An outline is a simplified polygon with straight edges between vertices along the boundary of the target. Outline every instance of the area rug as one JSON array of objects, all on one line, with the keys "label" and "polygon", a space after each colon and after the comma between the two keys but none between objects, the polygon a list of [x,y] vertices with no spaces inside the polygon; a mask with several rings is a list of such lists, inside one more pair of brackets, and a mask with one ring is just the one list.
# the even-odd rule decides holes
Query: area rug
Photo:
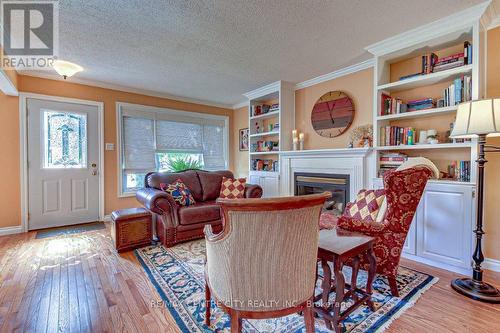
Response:
[{"label": "area rug", "polygon": [[59,236],[64,235],[62,236],[97,230],[101,230],[107,228],[103,222],[93,222],[84,224],[68,226],[41,230],[36,232],[36,239],[42,239],[46,238]]},{"label": "area rug", "polygon": [[[162,306],[167,308],[175,319],[182,332],[230,332],[230,317],[212,304],[211,328],[204,325],[204,278],[205,246],[204,239],[178,245],[168,249],[161,246],[151,246],[136,250],[136,255],[161,297],[161,300],[152,300],[150,306],[155,307]],[[400,291],[400,297],[391,297],[387,279],[377,276],[374,282],[374,288],[373,299],[376,311],[372,312],[367,306],[362,306],[352,313],[342,323],[343,332],[355,333],[364,332],[382,332],[395,319],[415,303],[425,290],[429,289],[438,279],[430,275],[407,268],[400,267],[397,279]],[[243,320],[243,332],[251,333],[276,332],[284,333],[295,332],[305,332],[303,317],[297,314],[293,314],[286,317],[262,320]],[[324,322],[321,318],[315,318],[316,332],[331,332],[325,327]],[[360,271],[358,278],[358,285],[366,285],[366,272]],[[350,268],[346,267],[344,271],[346,281],[350,281]],[[317,286],[317,293],[321,291],[319,278]]]}]

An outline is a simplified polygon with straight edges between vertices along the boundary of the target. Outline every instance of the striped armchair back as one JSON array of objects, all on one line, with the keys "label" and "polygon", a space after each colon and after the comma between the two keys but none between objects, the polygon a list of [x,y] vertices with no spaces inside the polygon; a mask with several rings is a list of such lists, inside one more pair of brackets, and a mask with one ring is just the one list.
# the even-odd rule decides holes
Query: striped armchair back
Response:
[{"label": "striped armchair back", "polygon": [[218,235],[207,235],[207,277],[213,294],[219,301],[236,310],[245,311],[272,311],[293,307],[307,300],[313,295],[316,276],[316,263],[318,244],[318,229],[320,212],[328,193],[314,195],[265,199],[219,200],[225,219],[224,231]]}]

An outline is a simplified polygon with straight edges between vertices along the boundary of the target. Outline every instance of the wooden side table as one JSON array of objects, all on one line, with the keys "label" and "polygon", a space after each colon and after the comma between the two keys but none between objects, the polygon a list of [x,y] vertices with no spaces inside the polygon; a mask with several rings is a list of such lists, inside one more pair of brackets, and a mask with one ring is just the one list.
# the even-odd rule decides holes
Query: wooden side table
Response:
[{"label": "wooden side table", "polygon": [[[376,260],[373,249],[374,239],[375,238],[335,228],[330,230],[321,230],[319,236],[318,260],[320,261],[323,269],[322,293],[315,296],[314,302],[321,300],[323,305],[314,307],[315,312],[323,318],[328,329],[334,328],[336,333],[341,333],[339,323],[361,305],[365,302],[374,312],[373,302],[371,301],[372,285],[376,271]],[[357,287],[357,277],[359,269],[359,264],[361,256],[364,256],[370,264],[366,286],[365,290]],[[352,273],[350,284],[346,283],[342,270],[345,263],[351,259]],[[355,302],[348,308],[341,313],[341,304],[349,298],[352,298]],[[328,298],[331,291],[336,293],[334,304],[329,304]],[[333,262],[333,268],[334,284],[332,278],[332,272],[327,262]]]}]

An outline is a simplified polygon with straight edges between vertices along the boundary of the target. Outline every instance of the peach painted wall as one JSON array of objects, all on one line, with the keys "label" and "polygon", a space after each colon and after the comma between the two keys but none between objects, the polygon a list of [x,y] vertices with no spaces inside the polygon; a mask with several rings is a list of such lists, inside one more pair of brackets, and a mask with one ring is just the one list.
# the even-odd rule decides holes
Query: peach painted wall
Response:
[{"label": "peach painted wall", "polygon": [[[198,112],[229,116],[230,150],[230,166],[232,170],[232,149],[233,145],[232,124],[232,110],[228,109],[184,102],[101,88],[67,82],[24,76],[18,76],[18,91],[104,102],[105,143],[117,143],[116,120],[116,101]],[[0,183],[0,190],[4,193],[9,193],[0,202],[0,227],[20,225],[19,180],[19,136],[18,97],[12,97],[0,96],[0,142],[8,142],[8,146],[4,144],[0,156],[1,169],[7,177]],[[118,177],[117,169],[118,151],[105,151],[105,214],[109,214],[114,210],[138,205],[134,197],[122,198],[118,197],[117,181]]]},{"label": "peach painted wall", "polygon": [[0,182],[0,193],[2,193],[0,204],[0,227],[8,227],[20,225],[20,216],[21,212],[20,205],[20,180],[19,157],[19,114],[18,109],[19,101],[18,97],[4,95],[0,90],[0,143],[1,147],[0,152],[0,169],[2,172],[2,179]]},{"label": "peach painted wall", "polygon": [[[358,126],[372,123],[373,101],[373,71],[371,68],[328,81],[309,87],[295,91],[295,108],[296,118],[295,122],[297,130],[305,134],[305,149],[346,148],[349,142],[349,134],[351,130]],[[345,133],[338,137],[334,138],[328,138],[322,137],[315,132],[311,124],[311,112],[315,103],[323,94],[335,90],[341,90],[351,97],[355,106],[355,115],[354,120],[351,126]]]},{"label": "peach painted wall", "polygon": [[235,176],[240,177],[248,177],[249,166],[248,155],[249,151],[239,151],[239,130],[244,128],[248,128],[248,107],[245,107],[234,110],[233,117],[233,140],[234,172]]},{"label": "peach painted wall", "polygon": [[[491,153],[486,155],[488,162],[485,169],[485,230],[486,232],[484,245],[485,257],[500,260],[500,190],[500,153]],[[500,98],[500,27],[488,31],[488,46],[487,55],[488,59],[487,66],[487,97]],[[500,146],[500,137],[488,138],[488,144]]]}]

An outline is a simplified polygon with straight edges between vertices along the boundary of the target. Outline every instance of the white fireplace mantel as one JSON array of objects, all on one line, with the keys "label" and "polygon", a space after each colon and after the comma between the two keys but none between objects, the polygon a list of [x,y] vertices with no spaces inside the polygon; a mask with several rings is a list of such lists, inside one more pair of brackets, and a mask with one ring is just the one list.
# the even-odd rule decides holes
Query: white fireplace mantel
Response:
[{"label": "white fireplace mantel", "polygon": [[359,190],[370,186],[369,180],[371,179],[370,170],[375,169],[370,167],[372,151],[372,148],[346,148],[344,149],[328,149],[293,151],[285,151],[280,153],[281,166],[280,177],[280,191],[282,195],[294,195],[294,174],[298,172],[305,172],[331,174],[344,174],[350,176],[350,200],[353,200]]}]

